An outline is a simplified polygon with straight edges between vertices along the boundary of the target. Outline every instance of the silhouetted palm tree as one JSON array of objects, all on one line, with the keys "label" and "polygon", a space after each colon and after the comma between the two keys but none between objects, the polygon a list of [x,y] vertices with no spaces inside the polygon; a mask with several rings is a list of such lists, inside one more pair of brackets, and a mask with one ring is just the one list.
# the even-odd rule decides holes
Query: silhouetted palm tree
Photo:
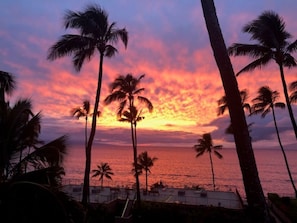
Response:
[{"label": "silhouetted palm tree", "polygon": [[61,176],[64,172],[62,166],[63,158],[66,153],[66,143],[67,137],[65,136],[60,137],[46,144],[38,139],[40,132],[40,114],[34,115],[32,112],[32,106],[30,100],[20,100],[12,107],[7,106],[7,110],[1,110],[0,125],[0,176],[0,182],[4,182],[13,179],[30,179],[30,181],[35,182],[52,185],[58,185],[61,180]]},{"label": "silhouetted palm tree", "polygon": [[284,109],[285,108],[285,104],[281,102],[276,102],[279,97],[279,92],[275,91],[272,91],[269,87],[266,86],[262,87],[258,90],[258,96],[254,99],[252,100],[254,103],[252,107],[252,114],[261,114],[261,117],[265,117],[272,110],[272,114],[275,128],[277,135],[278,140],[285,162],[286,166],[290,179],[292,185],[295,193],[296,198],[297,196],[297,192],[291,173],[288,162],[280,137],[275,115],[275,108],[280,108]]},{"label": "silhouetted palm tree", "polygon": [[[117,114],[119,121],[129,121],[131,126],[131,132],[133,151],[133,155],[134,167],[137,163],[137,141],[136,130],[137,122],[144,118],[140,115],[142,110],[140,108],[140,111],[136,108],[135,103],[136,100],[148,108],[149,112],[152,112],[153,106],[149,99],[140,95],[145,89],[143,88],[138,88],[139,85],[142,78],[144,78],[144,75],[141,75],[138,79],[132,76],[132,74],[128,74],[125,76],[121,75],[117,78],[115,80],[110,86],[111,94],[104,99],[106,105],[116,101],[120,102]],[[140,203],[140,189],[138,173],[136,170],[135,174],[136,182],[137,196],[138,206]]]},{"label": "silhouetted palm tree", "polygon": [[0,109],[0,201],[1,219],[8,219],[13,222],[21,222],[25,219],[31,222],[39,222],[42,215],[43,222],[67,222],[65,221],[81,222],[84,217],[83,209],[79,208],[79,204],[60,190],[62,183],[62,175],[65,174],[63,166],[63,159],[66,153],[66,145],[67,137],[63,136],[47,143],[42,142],[39,138],[40,130],[40,121],[41,117],[40,113],[33,114],[31,101],[27,99],[23,99],[17,101],[11,108],[8,102]]},{"label": "silhouetted palm tree", "polygon": [[[242,101],[242,105],[243,109],[247,110],[249,114],[251,113],[251,109],[249,103],[246,102],[248,98],[248,94],[247,90],[243,90],[241,91],[240,92],[240,96]],[[226,110],[228,107],[226,96],[223,96],[222,98],[218,100],[218,113],[217,111],[218,116],[221,115],[223,115]],[[234,134],[233,128],[231,122],[227,128],[226,127],[225,133],[230,134]],[[252,124],[252,123],[248,125],[249,128]]]},{"label": "silhouetted palm tree", "polygon": [[115,22],[110,24],[108,20],[108,13],[96,4],[87,6],[85,10],[81,12],[77,12],[68,10],[64,17],[64,24],[65,28],[72,28],[77,30],[79,34],[67,34],[62,36],[49,50],[48,59],[52,60],[69,55],[73,55],[73,63],[76,70],[79,72],[85,60],[91,60],[97,50],[99,54],[99,67],[97,87],[91,129],[87,147],[86,150],[86,159],[84,179],[83,194],[82,202],[86,205],[89,200],[89,183],[91,160],[91,151],[96,129],[96,123],[97,113],[99,106],[103,69],[103,61],[104,57],[113,57],[117,51],[114,45],[118,42],[119,38],[127,48],[128,38],[128,34],[126,29],[118,29]]},{"label": "silhouetted palm tree", "polygon": [[289,89],[291,91],[290,98],[290,102],[292,103],[296,103],[297,101],[297,81],[295,81],[291,83],[290,82]]},{"label": "silhouetted palm tree", "polygon": [[72,109],[70,114],[78,119],[81,117],[85,117],[85,150],[87,147],[87,142],[88,136],[87,132],[88,118],[90,114],[90,102],[88,100],[84,100],[86,101],[83,101],[83,106],[81,107],[77,107]]},{"label": "silhouetted palm tree", "polygon": [[99,165],[97,165],[97,169],[92,170],[93,174],[92,177],[96,177],[99,176],[99,181],[101,181],[101,187],[103,187],[103,183],[104,177],[108,179],[112,180],[112,179],[111,175],[115,175],[114,174],[108,163],[102,163]]},{"label": "silhouetted palm tree", "polygon": [[148,173],[151,173],[150,168],[153,167],[154,163],[158,158],[154,157],[151,158],[148,154],[147,151],[145,151],[140,154],[139,154],[137,159],[140,166],[145,172],[146,186],[146,193],[148,190]]},{"label": "silhouetted palm tree", "polygon": [[297,40],[289,44],[289,38],[293,37],[285,29],[285,23],[279,15],[274,12],[270,11],[265,11],[256,19],[252,21],[243,27],[243,32],[251,34],[251,39],[259,42],[256,44],[245,44],[235,43],[231,45],[228,49],[229,54],[235,56],[248,55],[256,60],[253,61],[238,72],[237,75],[243,72],[250,71],[254,70],[256,68],[260,68],[266,65],[273,60],[277,63],[279,68],[285,97],[291,121],[297,139],[297,127],[296,123],[290,102],[284,72],[284,66],[289,68],[297,66],[295,58],[292,55],[292,53],[297,51]]},{"label": "silhouetted palm tree", "polygon": [[[90,113],[90,103],[88,100],[84,100],[86,101],[83,101],[83,106],[81,107],[77,107],[72,109],[70,114],[78,119],[81,117],[85,117],[85,148],[87,148],[87,141],[88,133],[87,135],[88,123],[88,117],[93,115],[93,113]],[[97,111],[97,117],[99,117],[101,113],[99,112],[101,111]]]},{"label": "silhouetted palm tree", "polygon": [[196,157],[198,157],[202,155],[206,152],[210,155],[209,156],[211,167],[212,174],[213,188],[215,191],[215,179],[213,165],[212,153],[213,153],[220,159],[224,158],[223,157],[217,150],[222,149],[222,145],[220,145],[214,146],[212,140],[210,132],[205,134],[203,134],[201,139],[198,139],[198,144],[194,145],[194,147],[196,151],[197,152]]},{"label": "silhouetted palm tree", "polygon": [[243,109],[242,110],[241,100],[238,88],[238,84],[236,79],[230,59],[227,53],[226,47],[222,33],[217,16],[215,6],[213,0],[201,0],[202,8],[208,33],[209,34],[210,42],[214,55],[214,57],[218,67],[227,99],[230,103],[228,104],[230,117],[234,130],[234,136],[238,158],[242,174],[243,182],[245,187],[245,191],[249,207],[254,207],[256,206],[262,208],[263,214],[268,213],[266,202],[262,187],[260,181],[256,163],[246,120]]},{"label": "silhouetted palm tree", "polygon": [[5,102],[5,93],[8,94],[13,93],[11,92],[15,89],[15,85],[16,85],[14,76],[10,73],[3,71],[0,70],[0,103],[3,102]]}]

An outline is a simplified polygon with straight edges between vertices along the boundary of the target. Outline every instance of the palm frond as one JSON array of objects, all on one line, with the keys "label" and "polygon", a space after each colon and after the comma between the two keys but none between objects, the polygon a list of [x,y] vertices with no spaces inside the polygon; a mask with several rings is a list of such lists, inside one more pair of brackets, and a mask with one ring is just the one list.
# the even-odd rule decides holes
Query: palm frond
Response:
[{"label": "palm frond", "polygon": [[297,49],[297,40],[295,40],[295,41],[288,45],[287,47],[287,51],[288,53],[292,53],[296,51]]},{"label": "palm frond", "polygon": [[14,75],[8,72],[2,71],[0,69],[0,84],[1,88],[3,88],[5,92],[5,93],[10,94],[12,93],[16,86],[16,83]]},{"label": "palm frond", "polygon": [[246,72],[254,70],[256,68],[260,68],[265,65],[269,63],[271,60],[273,55],[269,54],[268,54],[264,56],[256,60],[255,60],[240,70],[236,75],[237,76],[243,72]]},{"label": "palm frond", "polygon": [[286,106],[285,103],[279,102],[275,103],[274,106],[278,108],[285,109]]},{"label": "palm frond", "polygon": [[105,98],[104,103],[107,105],[111,104],[111,103],[116,101],[120,101],[120,102],[125,100],[126,98],[126,93],[122,91],[118,90],[116,91],[114,91],[109,95]]},{"label": "palm frond", "polygon": [[150,113],[151,112],[153,111],[153,106],[150,100],[145,97],[141,96],[136,97],[138,98],[138,100],[145,104],[145,105],[148,109]]},{"label": "palm frond", "polygon": [[50,166],[60,165],[63,163],[64,157],[67,151],[66,140],[67,142],[67,136],[62,136],[38,148],[36,148],[36,150],[29,154],[24,158],[22,162],[34,162],[44,162],[48,164]]},{"label": "palm frond", "polygon": [[283,61],[282,61],[284,66],[289,68],[294,67],[296,67],[297,66],[296,59],[291,55],[287,53],[283,54]]},{"label": "palm frond", "polygon": [[118,52],[116,48],[114,46],[110,45],[106,45],[105,50],[105,55],[104,53],[105,56],[110,58],[111,57],[112,57]]},{"label": "palm frond", "polygon": [[223,157],[223,155],[218,152],[219,151],[214,150],[214,154],[220,159],[224,158]]}]

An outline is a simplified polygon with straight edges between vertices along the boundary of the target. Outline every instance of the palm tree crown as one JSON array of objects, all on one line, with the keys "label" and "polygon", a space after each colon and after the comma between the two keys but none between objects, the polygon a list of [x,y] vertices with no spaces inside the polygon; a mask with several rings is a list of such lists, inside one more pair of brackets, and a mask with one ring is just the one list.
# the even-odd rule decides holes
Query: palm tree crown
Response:
[{"label": "palm tree crown", "polygon": [[16,84],[14,76],[10,73],[3,71],[0,70],[0,102],[4,102],[5,100],[5,93],[10,94],[15,88]]},{"label": "palm tree crown", "polygon": [[91,60],[94,55],[95,50],[98,50],[103,56],[110,57],[114,56],[117,51],[117,49],[112,45],[118,42],[120,38],[127,48],[128,40],[128,34],[125,28],[123,29],[118,29],[115,22],[109,24],[107,12],[97,5],[90,5],[82,12],[77,12],[69,10],[65,13],[64,20],[64,26],[66,29],[71,28],[78,30],[79,34],[64,34],[49,50],[48,59],[52,60],[69,55],[73,55],[73,63],[76,70],[79,72],[85,60]]},{"label": "palm tree crown", "polygon": [[265,117],[270,111],[276,107],[284,109],[285,108],[285,104],[281,102],[276,102],[277,100],[280,96],[279,92],[275,91],[273,91],[267,86],[262,86],[258,91],[258,96],[252,100],[254,104],[253,103],[252,110],[252,114],[258,114],[260,113],[262,117]]},{"label": "palm tree crown", "polygon": [[292,109],[288,92],[283,68],[286,67],[290,68],[297,66],[296,61],[292,54],[292,53],[297,51],[297,39],[290,44],[289,39],[293,36],[285,30],[285,23],[281,17],[277,14],[271,11],[265,11],[256,19],[252,21],[243,27],[243,32],[251,34],[251,40],[254,40],[258,43],[254,44],[247,44],[235,43],[231,45],[228,49],[229,54],[235,56],[248,55],[255,59],[255,60],[250,63],[239,71],[237,74],[238,75],[243,72],[250,71],[254,70],[256,68],[260,68],[268,63],[273,60],[278,64],[280,72],[285,98],[294,132],[297,139],[297,126]]},{"label": "palm tree crown", "polygon": [[136,97],[140,102],[144,103],[150,112],[154,109],[152,104],[147,98],[140,95],[145,89],[143,88],[138,88],[139,85],[141,80],[146,75],[141,75],[138,79],[132,76],[132,74],[128,74],[125,76],[121,75],[117,78],[115,80],[110,86],[110,89],[112,93],[108,96],[106,98],[104,102],[108,105],[109,104],[115,101],[119,101],[120,103],[117,114],[119,118],[122,115],[124,110],[126,106],[130,107],[134,106],[135,98]]},{"label": "palm tree crown", "polygon": [[139,155],[137,159],[138,161],[139,166],[140,164],[140,168],[144,170],[146,175],[146,192],[148,189],[148,173],[152,173],[151,172],[150,168],[153,167],[154,163],[158,158],[154,157],[150,157],[147,152],[148,151],[145,151],[140,154]]},{"label": "palm tree crown", "polygon": [[99,181],[101,181],[101,187],[103,187],[103,179],[104,177],[108,179],[112,180],[112,179],[111,175],[115,175],[114,174],[108,163],[103,163],[102,161],[101,165],[97,165],[97,169],[92,170],[93,174],[92,177],[96,177],[99,176]]},{"label": "palm tree crown", "polygon": [[220,145],[214,146],[212,140],[211,134],[209,133],[207,133],[202,135],[202,138],[198,139],[198,144],[194,145],[194,148],[196,151],[197,152],[196,157],[198,157],[202,155],[206,152],[209,153],[210,163],[211,163],[211,167],[213,182],[213,187],[215,191],[215,186],[214,171],[213,166],[212,153],[213,153],[220,159],[224,158],[223,157],[217,150],[222,149],[222,145]]}]

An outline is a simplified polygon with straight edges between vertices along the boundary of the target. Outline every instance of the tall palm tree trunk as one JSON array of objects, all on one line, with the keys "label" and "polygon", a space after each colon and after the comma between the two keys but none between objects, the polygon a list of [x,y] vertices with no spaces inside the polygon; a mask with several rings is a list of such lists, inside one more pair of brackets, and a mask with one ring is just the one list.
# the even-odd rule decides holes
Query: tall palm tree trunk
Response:
[{"label": "tall palm tree trunk", "polygon": [[215,178],[214,173],[213,162],[211,152],[209,152],[209,156],[211,165],[212,177],[213,185],[213,189],[215,192]]},{"label": "tall palm tree trunk", "polygon": [[297,139],[297,127],[296,123],[292,109],[288,93],[287,86],[285,79],[283,68],[283,65],[279,63],[279,67],[281,76],[281,79],[283,87],[285,98],[289,114],[294,131],[296,139]]},{"label": "tall palm tree trunk", "polygon": [[148,170],[144,170],[146,171],[146,192],[148,192]]},{"label": "tall palm tree trunk", "polygon": [[85,150],[87,147],[87,125],[88,119],[86,115],[85,122]]},{"label": "tall palm tree trunk", "polygon": [[90,134],[88,142],[86,149],[86,157],[85,170],[84,179],[83,192],[82,201],[83,205],[87,205],[89,201],[90,191],[90,176],[91,156],[91,151],[94,138],[95,137],[96,127],[97,113],[99,105],[100,96],[102,79],[103,61],[104,54],[100,53],[99,71],[98,78],[97,88],[93,114],[92,118],[92,122]]},{"label": "tall palm tree trunk", "polygon": [[138,171],[137,158],[137,149],[136,140],[136,136],[135,134],[136,130],[134,126],[133,121],[131,121],[131,132],[133,148],[133,153],[134,167],[135,171],[136,187],[136,198],[138,207],[140,207],[140,187]]},{"label": "tall palm tree trunk", "polygon": [[272,111],[274,123],[276,131],[279,144],[281,148],[282,153],[285,161],[286,166],[289,176],[291,183],[293,187],[295,194],[296,199],[297,197],[297,192],[294,182],[293,177],[292,177],[288,162],[285,151],[284,150],[283,146],[281,142],[281,139],[280,139],[278,127],[276,121],[274,107],[272,107]]},{"label": "tall palm tree trunk", "polygon": [[246,122],[245,116],[243,111],[237,82],[231,62],[227,52],[226,46],[221,31],[216,13],[215,6],[213,0],[201,0],[205,20],[211,44],[216,62],[219,69],[225,92],[228,104],[232,126],[234,129],[234,136],[236,147],[236,149],[240,165],[245,189],[247,199],[249,206],[253,207],[256,206],[263,208],[264,213],[267,214],[267,208],[265,199],[259,177],[255,159],[251,143],[251,140]]}]

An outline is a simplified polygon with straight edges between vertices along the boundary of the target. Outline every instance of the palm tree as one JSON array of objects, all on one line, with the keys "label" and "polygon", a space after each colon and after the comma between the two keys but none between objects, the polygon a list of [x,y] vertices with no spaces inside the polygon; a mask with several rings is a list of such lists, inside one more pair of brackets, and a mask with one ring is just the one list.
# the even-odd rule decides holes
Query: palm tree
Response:
[{"label": "palm tree", "polygon": [[5,93],[10,94],[15,89],[15,85],[16,85],[14,76],[10,73],[3,71],[0,70],[0,103],[3,102],[5,102]]},{"label": "palm tree", "polygon": [[113,57],[117,51],[114,45],[118,42],[119,38],[127,48],[128,38],[128,34],[125,28],[121,29],[118,29],[115,22],[110,24],[108,20],[108,16],[107,12],[97,5],[95,4],[87,6],[83,12],[67,11],[64,17],[64,25],[66,29],[71,28],[76,29],[79,34],[67,34],[62,36],[49,50],[48,59],[52,60],[69,55],[73,55],[73,64],[76,70],[80,71],[85,60],[91,60],[97,50],[99,54],[99,67],[97,87],[91,129],[86,150],[86,158],[84,179],[82,203],[86,205],[89,201],[89,182],[91,162],[91,151],[96,129],[96,123],[97,113],[99,106],[101,88],[103,71],[103,61],[104,57]]},{"label": "palm tree", "polygon": [[[66,153],[66,147],[67,137],[63,136],[47,143],[42,142],[39,137],[41,127],[40,122],[41,117],[40,113],[33,114],[31,101],[27,99],[23,99],[17,101],[12,107],[4,101],[5,106],[1,107],[0,112],[0,198],[1,202],[0,207],[2,215],[2,219],[9,219],[15,222],[19,222],[25,219],[35,222],[42,215],[47,217],[44,222],[70,221],[77,222],[81,222],[84,217],[83,211],[75,201],[66,194],[60,190],[62,183],[62,175],[65,174],[63,166],[63,159]],[[56,208],[50,212],[51,206]],[[13,83],[14,87],[14,80],[7,83]],[[56,213],[52,216],[53,211]],[[42,202],[39,198],[42,197]]]},{"label": "palm tree", "polygon": [[[226,96],[222,96],[218,101],[218,113],[217,111],[218,116],[221,115],[223,115],[226,110],[227,109],[228,109],[227,99]],[[248,111],[250,115],[251,112],[251,109],[249,103],[246,102],[248,97],[248,93],[247,90],[243,90],[239,92],[240,94],[241,99],[242,103],[242,108]],[[231,122],[227,128],[226,127],[225,133],[230,134],[234,134],[234,133]],[[249,127],[253,124],[249,124],[248,127]]]},{"label": "palm tree", "polygon": [[[93,115],[93,113],[90,113],[90,102],[88,100],[84,100],[86,101],[83,101],[83,106],[81,107],[77,107],[72,109],[71,111],[71,115],[78,119],[81,117],[85,117],[85,148],[87,148],[87,139],[88,133],[87,135],[88,121],[88,117]],[[101,113],[100,111],[97,111],[97,117],[99,117]]]},{"label": "palm tree", "polygon": [[96,177],[99,176],[99,181],[101,181],[101,186],[103,189],[103,181],[104,177],[108,179],[112,180],[112,179],[111,175],[115,175],[114,174],[108,163],[103,163],[103,162],[99,165],[97,165],[97,169],[92,170],[93,174],[92,177]]},{"label": "palm tree", "polygon": [[209,156],[211,167],[212,174],[213,188],[215,191],[215,178],[213,164],[212,153],[213,153],[220,159],[224,158],[223,157],[217,150],[218,150],[222,149],[222,145],[220,145],[214,146],[212,140],[211,134],[209,133],[205,133],[207,134],[203,134],[201,139],[198,139],[198,144],[194,145],[194,147],[196,151],[197,152],[196,157],[198,157],[202,155],[206,152],[210,155]]},{"label": "palm tree", "polygon": [[[137,164],[137,141],[136,130],[137,122],[144,118],[140,115],[142,110],[139,111],[135,106],[135,98],[146,107],[148,108],[149,112],[152,112],[153,106],[149,99],[140,95],[145,89],[143,88],[138,88],[139,85],[142,78],[144,78],[144,75],[141,75],[137,80],[132,74],[128,74],[125,76],[121,75],[117,78],[115,80],[110,86],[111,94],[105,98],[104,103],[105,101],[106,106],[115,101],[119,101],[119,106],[117,114],[119,121],[129,121],[131,128],[131,134],[133,150],[133,158],[134,166],[138,165]],[[140,205],[140,189],[138,172],[136,167],[135,172],[136,184],[138,205]]]},{"label": "palm tree", "polygon": [[213,50],[215,60],[219,69],[225,92],[226,98],[228,102],[229,113],[234,131],[235,144],[244,183],[247,200],[250,207],[259,207],[263,209],[263,214],[268,213],[265,198],[259,177],[249,133],[244,112],[242,108],[241,98],[239,93],[237,81],[234,73],[230,59],[227,52],[226,47],[217,16],[215,6],[213,0],[201,0],[202,8],[210,40],[210,43]]},{"label": "palm tree", "polygon": [[297,81],[295,81],[291,83],[290,82],[289,89],[291,91],[290,98],[290,102],[292,103],[296,103],[297,101]]},{"label": "palm tree", "polygon": [[83,101],[83,106],[81,107],[77,107],[72,109],[71,111],[71,115],[78,119],[81,117],[85,117],[85,150],[87,147],[87,136],[88,136],[87,132],[87,128],[88,118],[90,114],[90,102],[88,100],[84,100],[86,101]]},{"label": "palm tree", "polygon": [[251,57],[255,60],[250,63],[238,72],[237,75],[241,74],[242,72],[251,71],[257,68],[267,65],[270,61],[274,60],[278,65],[280,73],[283,89],[290,118],[292,123],[296,138],[297,138],[297,127],[296,123],[290,102],[284,72],[284,66],[289,68],[297,66],[295,59],[292,55],[293,52],[296,52],[297,48],[297,40],[289,44],[289,38],[293,37],[285,29],[285,23],[279,15],[274,12],[270,11],[265,11],[256,19],[252,21],[243,27],[243,32],[251,34],[251,39],[259,42],[255,44],[247,44],[235,43],[231,45],[228,49],[229,54],[236,56],[247,55]]},{"label": "palm tree", "polygon": [[283,146],[281,142],[279,131],[276,120],[275,113],[275,108],[280,108],[284,109],[285,108],[285,104],[281,102],[276,102],[276,101],[279,97],[279,92],[275,91],[273,91],[267,86],[263,86],[265,87],[261,87],[258,91],[258,96],[254,99],[253,100],[254,103],[252,107],[252,114],[261,114],[262,119],[263,118],[272,110],[272,114],[275,128],[277,135],[278,140],[285,162],[286,166],[290,179],[292,185],[295,193],[296,198],[297,196],[297,192],[291,173],[286,155]]},{"label": "palm tree", "polygon": [[138,159],[138,164],[140,165],[141,169],[143,169],[145,171],[146,187],[146,193],[148,190],[148,173],[151,173],[150,168],[153,167],[154,163],[158,158],[154,157],[152,158],[149,156],[148,155],[147,151],[145,151],[138,155],[137,161]]}]

